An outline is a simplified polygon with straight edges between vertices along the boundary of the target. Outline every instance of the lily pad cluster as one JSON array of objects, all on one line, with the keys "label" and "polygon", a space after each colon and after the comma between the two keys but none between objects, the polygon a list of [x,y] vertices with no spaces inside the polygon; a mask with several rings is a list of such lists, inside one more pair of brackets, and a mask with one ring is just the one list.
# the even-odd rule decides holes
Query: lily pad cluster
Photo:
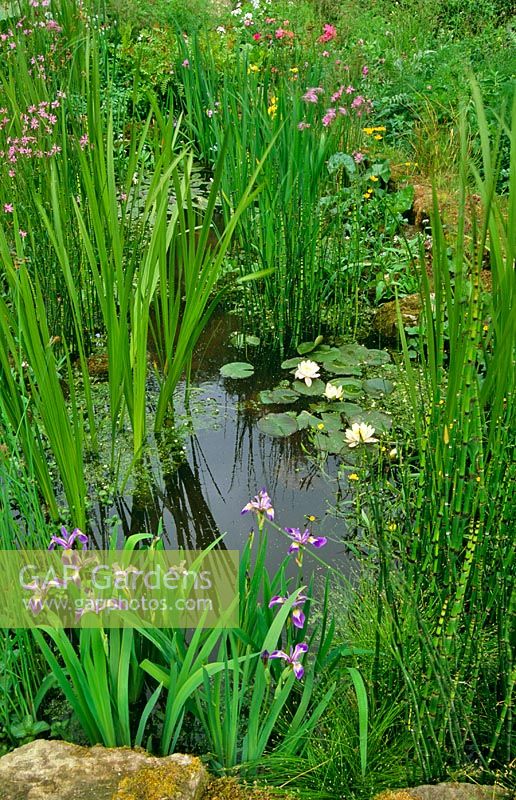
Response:
[{"label": "lily pad cluster", "polygon": [[[277,386],[259,392],[259,402],[265,406],[292,406],[303,399],[310,401],[307,409],[297,411],[292,409],[276,412],[271,410],[258,420],[257,426],[261,432],[273,437],[287,437],[301,430],[311,430],[317,449],[330,454],[341,454],[349,450],[345,434],[346,428],[356,422],[369,424],[379,433],[388,431],[392,426],[392,417],[383,410],[366,408],[368,398],[380,399],[394,391],[394,385],[390,380],[380,377],[364,377],[364,371],[371,367],[380,367],[390,362],[391,358],[387,351],[368,348],[356,343],[333,346],[322,344],[322,336],[312,341],[301,344],[297,349],[298,355],[283,362],[280,367],[293,377],[281,381]],[[245,362],[234,362],[221,368],[221,374],[226,377],[243,378],[252,375],[253,366]],[[308,360],[320,374],[307,382],[295,376],[300,364]],[[328,385],[339,389],[336,399],[328,399]]]}]

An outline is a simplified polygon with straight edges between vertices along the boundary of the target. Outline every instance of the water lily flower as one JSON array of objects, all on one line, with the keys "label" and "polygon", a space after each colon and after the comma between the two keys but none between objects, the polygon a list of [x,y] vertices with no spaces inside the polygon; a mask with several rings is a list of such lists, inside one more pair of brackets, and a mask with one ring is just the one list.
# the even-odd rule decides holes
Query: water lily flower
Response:
[{"label": "water lily flower", "polygon": [[305,360],[300,362],[295,372],[295,379],[304,380],[307,386],[310,387],[313,380],[319,378],[320,372],[319,373],[320,368],[317,363],[309,360]]},{"label": "water lily flower", "polygon": [[[304,595],[299,595],[293,604],[293,608],[291,617],[293,625],[298,628],[303,628],[305,623],[305,616],[302,610],[297,606],[301,606],[309,599]],[[269,602],[269,609],[276,605],[283,605],[289,598],[286,596],[274,595]]]},{"label": "water lily flower", "polygon": [[353,423],[352,427],[344,432],[349,447],[352,448],[363,444],[374,443],[378,441],[378,439],[374,438],[375,428],[365,423]]},{"label": "water lily flower", "polygon": [[61,536],[52,536],[47,550],[54,550],[57,546],[62,547],[66,550],[71,550],[75,541],[88,545],[88,536],[80,531],[77,527],[69,534],[65,526],[61,526]]},{"label": "water lily flower", "polygon": [[288,665],[292,667],[296,679],[300,680],[304,674],[304,668],[299,659],[303,655],[308,651],[308,645],[305,643],[301,643],[290,649],[290,654],[288,654],[282,650],[277,650],[272,652],[268,655],[268,659],[283,659]]},{"label": "water lily flower", "polygon": [[324,397],[329,400],[340,400],[343,395],[343,387],[334,385],[331,383],[327,383],[324,393]]},{"label": "water lily flower", "polygon": [[244,514],[254,510],[257,514],[265,514],[269,520],[274,520],[274,509],[270,498],[265,488],[262,488],[256,496],[243,507],[241,513]]}]

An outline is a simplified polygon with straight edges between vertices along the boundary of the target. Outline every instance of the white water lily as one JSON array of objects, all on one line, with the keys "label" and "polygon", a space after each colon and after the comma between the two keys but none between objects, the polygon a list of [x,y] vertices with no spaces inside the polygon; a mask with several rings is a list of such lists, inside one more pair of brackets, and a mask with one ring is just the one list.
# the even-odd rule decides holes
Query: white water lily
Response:
[{"label": "white water lily", "polygon": [[307,386],[310,387],[313,380],[319,378],[320,374],[320,368],[317,363],[309,360],[300,362],[295,372],[295,378],[299,380],[304,380]]},{"label": "white water lily", "polygon": [[352,427],[347,429],[345,434],[349,448],[355,447],[361,444],[374,443],[378,441],[374,436],[375,428],[365,423],[353,423]]},{"label": "white water lily", "polygon": [[334,385],[330,383],[327,383],[324,393],[324,397],[328,400],[340,400],[343,395],[343,387]]}]

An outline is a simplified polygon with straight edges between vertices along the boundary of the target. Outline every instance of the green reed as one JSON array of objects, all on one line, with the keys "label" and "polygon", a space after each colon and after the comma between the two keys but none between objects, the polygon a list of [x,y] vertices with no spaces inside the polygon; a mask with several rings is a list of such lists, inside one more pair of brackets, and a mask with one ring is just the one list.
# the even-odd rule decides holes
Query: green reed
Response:
[{"label": "green reed", "polygon": [[[236,55],[221,80],[212,51],[195,41],[188,50],[183,43],[179,58],[188,57],[193,69],[178,69],[183,85],[187,124],[204,158],[211,162],[220,151],[225,131],[230,127],[234,133],[226,157],[222,185],[225,214],[231,213],[253,169],[274,138],[275,143],[264,166],[262,191],[254,204],[243,214],[236,231],[236,244],[242,279],[254,277],[243,300],[264,336],[271,339],[281,352],[296,345],[302,337],[319,333],[322,325],[321,308],[332,308],[332,317],[325,322],[335,327],[343,320],[342,288],[335,279],[335,260],[338,249],[330,244],[330,236],[339,234],[335,221],[324,214],[320,199],[332,188],[326,164],[329,156],[336,151],[350,152],[356,140],[361,121],[352,115],[340,118],[332,127],[323,128],[317,117],[321,110],[302,100],[306,82],[315,87],[324,79],[322,68],[315,65],[299,84],[284,63],[285,78],[275,80],[274,75],[267,72],[254,72],[244,54]],[[305,60],[307,54],[295,51],[291,61]],[[308,125],[306,129],[298,130],[300,122]]]},{"label": "green reed", "polygon": [[[463,122],[461,188],[458,231],[450,252],[434,200],[432,265],[433,287],[422,267],[423,322],[420,343],[422,377],[410,360],[404,332],[400,325],[408,390],[415,422],[415,454],[407,453],[400,472],[399,501],[402,505],[403,532],[387,535],[380,494],[373,491],[371,507],[381,560],[378,620],[386,613],[393,625],[392,655],[406,692],[415,749],[426,778],[442,777],[448,767],[465,767],[470,751],[485,770],[509,762],[513,738],[511,705],[516,675],[511,646],[516,598],[512,533],[515,509],[511,488],[516,474],[514,458],[515,317],[511,310],[515,296],[516,101],[509,130],[502,125],[491,139],[478,87],[472,87],[482,146],[482,165],[468,162],[466,150],[467,132]],[[495,195],[500,137],[511,137],[511,177],[507,202]],[[470,233],[465,226],[471,176],[482,201],[481,219],[473,219]],[[482,270],[486,248],[489,253],[493,290],[489,294],[482,291]]]}]

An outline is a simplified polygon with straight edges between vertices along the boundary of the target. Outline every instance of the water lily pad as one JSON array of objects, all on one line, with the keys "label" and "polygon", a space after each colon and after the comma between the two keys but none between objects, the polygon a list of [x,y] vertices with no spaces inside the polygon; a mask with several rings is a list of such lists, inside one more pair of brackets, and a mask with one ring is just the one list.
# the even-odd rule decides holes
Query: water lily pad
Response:
[{"label": "water lily pad", "polygon": [[363,422],[372,426],[377,433],[383,433],[389,431],[392,427],[392,419],[390,415],[382,411],[374,409],[375,410],[366,411],[356,415],[357,416],[350,417],[350,423],[359,422],[357,423]]},{"label": "water lily pad", "polygon": [[341,356],[340,357],[343,363],[356,366],[361,364],[366,363],[366,355],[368,351],[367,348],[356,343],[350,343],[339,346]]},{"label": "water lily pad", "polygon": [[374,398],[378,398],[392,393],[394,389],[394,385],[390,380],[379,378],[364,380],[362,386],[366,393]]},{"label": "water lily pad", "polygon": [[312,414],[305,410],[303,410],[297,417],[297,424],[299,430],[303,430],[309,428],[309,427],[314,428],[321,424],[320,418]]},{"label": "water lily pad", "polygon": [[295,358],[288,359],[282,362],[281,367],[283,369],[291,369],[297,367],[302,360],[305,360],[301,357],[293,357]]},{"label": "water lily pad", "polygon": [[340,351],[337,347],[322,346],[310,354],[310,359],[318,363],[325,364],[329,362],[332,362],[340,357]]},{"label": "water lily pad", "polygon": [[328,382],[337,387],[341,387],[343,391],[343,397],[353,399],[360,397],[363,393],[362,383],[354,378],[342,377],[337,377]]},{"label": "water lily pad", "polygon": [[307,386],[304,381],[295,380],[292,385],[294,390],[300,394],[306,396],[318,396],[323,394],[325,389],[325,384],[321,379],[316,379],[312,381],[311,386]]},{"label": "water lily pad", "polygon": [[334,412],[338,412],[345,415],[348,419],[352,416],[360,415],[364,411],[359,405],[352,403],[336,401],[338,402],[323,402],[309,405],[311,410],[322,413],[327,411]]},{"label": "water lily pad", "polygon": [[389,363],[391,360],[391,356],[387,351],[383,350],[372,349],[368,349],[365,356],[365,363],[370,366],[380,366]]},{"label": "water lily pad", "polygon": [[302,343],[296,348],[299,355],[304,355],[313,351],[319,345],[320,345],[323,340],[323,336],[319,335],[314,341],[310,341]]},{"label": "water lily pad", "polygon": [[344,362],[341,358],[339,358],[330,361],[325,367],[328,372],[339,375],[352,375],[359,376],[363,373],[359,366],[353,365],[348,362]]},{"label": "water lily pad", "polygon": [[340,432],[336,432],[327,434],[321,431],[316,434],[315,439],[315,444],[318,449],[329,454],[339,455],[349,449],[344,434]]},{"label": "water lily pad", "polygon": [[290,404],[299,400],[299,394],[292,389],[280,387],[277,387],[271,390],[264,390],[259,393],[259,399],[262,404]]},{"label": "water lily pad", "polygon": [[244,347],[249,346],[254,347],[259,346],[261,340],[257,337],[252,335],[234,332],[230,337],[230,343],[235,347],[239,349],[243,349]]},{"label": "water lily pad", "polygon": [[341,417],[340,413],[327,412],[329,413],[322,413],[321,418],[325,430],[329,433],[335,433],[342,430],[343,426]]},{"label": "water lily pad", "polygon": [[231,362],[226,364],[220,368],[220,373],[223,377],[235,379],[242,379],[250,377],[254,374],[254,366],[246,362]]},{"label": "water lily pad", "polygon": [[268,414],[257,421],[257,426],[260,431],[272,437],[286,437],[291,435],[298,430],[298,425],[295,417],[287,413],[280,413],[276,414]]}]

